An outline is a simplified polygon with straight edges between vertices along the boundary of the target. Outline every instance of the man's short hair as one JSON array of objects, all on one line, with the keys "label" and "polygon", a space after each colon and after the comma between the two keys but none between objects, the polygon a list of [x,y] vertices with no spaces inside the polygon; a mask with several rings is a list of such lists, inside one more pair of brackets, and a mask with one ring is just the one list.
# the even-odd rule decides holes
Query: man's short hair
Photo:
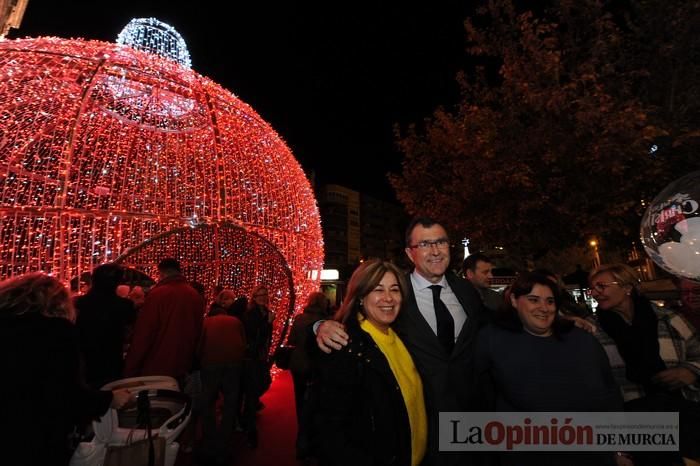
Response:
[{"label": "man's short hair", "polygon": [[475,272],[478,261],[489,263],[493,263],[489,257],[482,253],[474,253],[465,258],[463,263],[462,270],[465,275],[467,270],[472,270],[470,271]]},{"label": "man's short hair", "polygon": [[181,272],[181,267],[179,262],[174,258],[164,258],[159,262],[158,267],[159,272],[172,271]]},{"label": "man's short hair", "polygon": [[92,283],[91,287],[98,291],[110,294],[114,293],[117,287],[122,281],[124,274],[124,270],[120,265],[112,263],[105,263],[95,268],[92,273]]},{"label": "man's short hair", "polygon": [[405,232],[405,243],[406,247],[411,247],[411,236],[412,232],[417,225],[420,225],[425,228],[429,228],[435,225],[444,226],[439,222],[431,217],[423,216],[415,216],[408,225]]}]

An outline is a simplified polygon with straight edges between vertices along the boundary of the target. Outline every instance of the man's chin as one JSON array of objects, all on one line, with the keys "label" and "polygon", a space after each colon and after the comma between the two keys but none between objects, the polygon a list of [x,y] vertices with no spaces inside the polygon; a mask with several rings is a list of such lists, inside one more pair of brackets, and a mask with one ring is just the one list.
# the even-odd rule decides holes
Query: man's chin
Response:
[{"label": "man's chin", "polygon": [[441,277],[445,274],[446,270],[446,268],[440,267],[436,267],[438,268],[433,268],[429,270],[431,274],[435,277]]}]

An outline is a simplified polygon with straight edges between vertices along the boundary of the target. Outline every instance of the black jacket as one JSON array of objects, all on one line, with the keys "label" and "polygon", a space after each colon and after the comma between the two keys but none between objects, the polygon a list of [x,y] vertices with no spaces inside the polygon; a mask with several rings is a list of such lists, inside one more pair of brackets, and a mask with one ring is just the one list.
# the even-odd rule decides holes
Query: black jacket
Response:
[{"label": "black jacket", "polygon": [[245,327],[247,345],[246,346],[246,358],[254,360],[267,361],[268,353],[270,347],[272,335],[272,325],[268,320],[268,315],[270,310],[263,306],[259,306],[255,305],[247,310],[241,319]]},{"label": "black jacket", "polygon": [[[457,455],[443,455],[438,459],[439,411],[449,412],[480,411],[477,390],[474,359],[476,335],[483,321],[482,301],[476,289],[467,281],[449,273],[445,277],[467,315],[467,320],[458,337],[452,353],[448,354],[418,308],[413,288],[409,286],[408,297],[393,327],[410,353],[422,378],[428,421],[428,444],[426,454],[427,463],[432,465],[453,464],[460,464],[461,460]],[[410,276],[406,279],[410,283]]]},{"label": "black jacket", "polygon": [[309,345],[309,327],[312,327],[315,322],[327,316],[325,310],[320,308],[311,306],[305,308],[302,314],[296,316],[293,323],[288,339],[288,345],[295,346],[291,356],[290,367],[292,372],[306,376],[310,376],[312,371],[312,361],[308,349],[316,346],[314,339]]},{"label": "black jacket", "polygon": [[0,316],[0,369],[4,382],[0,387],[0,397],[4,406],[0,421],[0,429],[3,433],[2,464],[21,466],[28,465],[67,465],[70,455],[67,438],[74,425],[100,417],[106,412],[112,399],[111,392],[86,389],[81,377],[78,338],[75,326],[66,319],[45,317],[37,314]]},{"label": "black jacket", "polygon": [[384,355],[369,334],[360,329],[357,321],[351,318],[346,327],[351,341],[344,349],[320,356],[319,425],[324,426],[321,435],[321,464],[328,465],[366,466],[375,465],[387,466],[392,465],[411,466],[411,438],[409,418],[399,386]]},{"label": "black jacket", "polygon": [[130,300],[112,294],[90,293],[76,298],[74,302],[77,314],[76,325],[79,335],[80,347],[85,365],[85,378],[90,387],[98,389],[105,384],[121,378],[123,370],[123,360],[124,346],[128,328],[134,324],[137,315],[134,305]]}]

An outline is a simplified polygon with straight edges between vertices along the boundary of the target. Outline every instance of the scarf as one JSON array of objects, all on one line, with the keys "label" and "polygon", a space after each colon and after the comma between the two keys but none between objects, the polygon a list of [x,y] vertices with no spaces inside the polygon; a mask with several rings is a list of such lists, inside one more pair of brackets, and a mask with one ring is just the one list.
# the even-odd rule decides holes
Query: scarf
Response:
[{"label": "scarf", "polygon": [[618,351],[625,362],[627,379],[643,386],[648,393],[658,392],[659,387],[651,383],[651,377],[660,371],[665,370],[666,366],[660,356],[658,337],[658,320],[648,300],[635,292],[632,296],[634,313],[631,324],[627,323],[621,315],[613,311],[599,311],[599,321],[604,331],[615,341]]}]

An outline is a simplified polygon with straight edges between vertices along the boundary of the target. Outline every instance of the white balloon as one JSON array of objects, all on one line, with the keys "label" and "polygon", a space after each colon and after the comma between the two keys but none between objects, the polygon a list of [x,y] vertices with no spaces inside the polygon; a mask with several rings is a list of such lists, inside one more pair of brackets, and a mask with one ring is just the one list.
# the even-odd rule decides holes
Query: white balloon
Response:
[{"label": "white balloon", "polygon": [[672,274],[700,282],[700,171],[688,174],[668,185],[652,202],[643,217],[640,232],[642,242],[646,251],[655,263]]},{"label": "white balloon", "polygon": [[672,269],[677,275],[687,278],[693,279],[700,276],[700,262],[698,259],[700,252],[695,248],[689,246],[684,243],[669,242],[662,245],[660,249],[660,254],[668,268]]}]

